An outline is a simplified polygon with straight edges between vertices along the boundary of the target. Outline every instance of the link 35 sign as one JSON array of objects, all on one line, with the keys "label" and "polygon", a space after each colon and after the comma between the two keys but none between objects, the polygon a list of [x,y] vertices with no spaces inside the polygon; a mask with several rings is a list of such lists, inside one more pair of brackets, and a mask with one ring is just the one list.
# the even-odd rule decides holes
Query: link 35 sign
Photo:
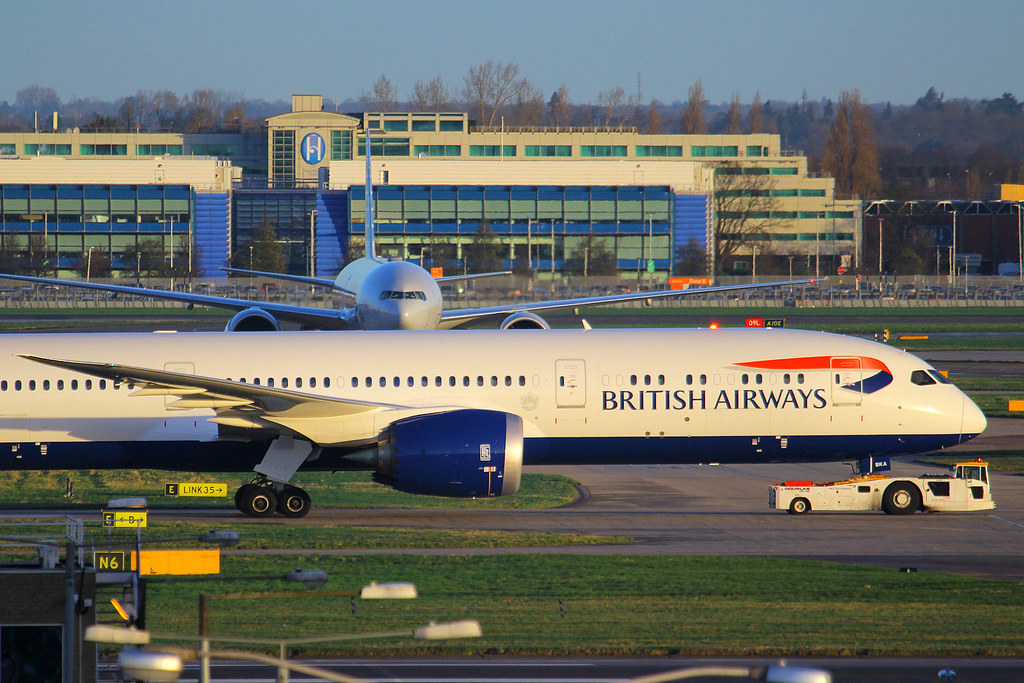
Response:
[{"label": "link 35 sign", "polygon": [[301,142],[301,154],[304,161],[310,165],[316,165],[320,163],[324,160],[326,153],[326,145],[323,137],[319,134],[314,132],[304,136]]}]

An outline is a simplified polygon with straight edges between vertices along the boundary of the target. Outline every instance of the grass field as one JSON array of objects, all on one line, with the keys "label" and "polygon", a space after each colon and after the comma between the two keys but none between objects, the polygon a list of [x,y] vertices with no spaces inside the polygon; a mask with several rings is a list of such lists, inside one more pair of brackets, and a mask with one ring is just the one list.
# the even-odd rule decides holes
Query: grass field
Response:
[{"label": "grass field", "polygon": [[224,559],[225,575],[281,574],[298,566],[327,571],[332,578],[323,591],[357,589],[370,581],[412,581],[422,597],[412,601],[362,601],[298,591],[285,598],[260,598],[259,592],[282,590],[280,582],[212,583],[150,584],[148,629],[162,633],[196,633],[197,593],[251,593],[251,598],[211,601],[210,628],[211,635],[283,638],[412,628],[427,622],[474,618],[483,624],[483,639],[425,644],[410,640],[369,640],[305,649],[304,654],[381,655],[443,654],[612,655],[1021,656],[1024,652],[1024,584],[816,562],[760,558],[681,556],[502,555],[498,556],[328,556],[312,554],[297,557],[233,556]]},{"label": "grass field", "polygon": [[[95,508],[113,498],[145,497],[150,504],[162,507],[194,507],[234,509],[233,496],[238,486],[251,480],[253,473],[216,473],[200,475],[156,470],[51,470],[47,471],[10,471],[0,478],[0,498],[5,508]],[[410,509],[437,508],[504,509],[553,507],[570,503],[577,498],[576,482],[557,475],[527,474],[522,477],[520,489],[515,495],[484,499],[458,499],[407,494],[373,482],[369,472],[313,473],[298,473],[291,481],[306,489],[317,507],[376,509]],[[197,497],[164,497],[165,484],[178,482],[228,483],[228,498]],[[69,477],[74,486],[74,499],[65,497]]]}]

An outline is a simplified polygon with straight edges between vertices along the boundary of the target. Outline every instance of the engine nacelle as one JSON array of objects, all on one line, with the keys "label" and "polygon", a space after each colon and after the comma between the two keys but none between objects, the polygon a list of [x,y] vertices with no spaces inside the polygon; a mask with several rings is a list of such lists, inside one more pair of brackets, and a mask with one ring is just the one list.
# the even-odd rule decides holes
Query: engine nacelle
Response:
[{"label": "engine nacelle", "polygon": [[251,331],[280,331],[281,327],[279,321],[272,315],[266,311],[257,307],[252,307],[239,312],[231,318],[225,327],[225,332],[240,331],[244,332]]},{"label": "engine nacelle", "polygon": [[550,329],[549,324],[541,317],[533,313],[526,311],[519,311],[509,316],[503,320],[499,327],[500,330],[513,329]]},{"label": "engine nacelle", "polygon": [[404,492],[451,497],[488,497],[514,494],[518,490],[521,478],[523,449],[523,425],[520,417],[505,412],[475,409],[461,409],[448,412],[413,417],[394,422],[384,431],[378,444],[378,468],[374,479]]}]

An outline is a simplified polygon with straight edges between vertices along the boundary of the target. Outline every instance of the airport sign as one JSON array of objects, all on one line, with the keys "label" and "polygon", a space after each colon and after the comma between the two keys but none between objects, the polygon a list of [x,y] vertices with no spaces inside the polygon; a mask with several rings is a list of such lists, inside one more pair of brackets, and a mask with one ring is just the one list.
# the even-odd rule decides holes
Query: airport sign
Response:
[{"label": "airport sign", "polygon": [[101,510],[103,525],[104,527],[124,528],[147,527],[148,512],[145,510]]},{"label": "airport sign", "polygon": [[185,482],[181,483],[165,483],[165,496],[191,497],[224,497],[228,496],[228,485],[225,483],[206,483]]},{"label": "airport sign", "polygon": [[127,560],[127,553],[123,551],[94,551],[94,557],[93,566],[97,572],[123,572],[128,571]]}]

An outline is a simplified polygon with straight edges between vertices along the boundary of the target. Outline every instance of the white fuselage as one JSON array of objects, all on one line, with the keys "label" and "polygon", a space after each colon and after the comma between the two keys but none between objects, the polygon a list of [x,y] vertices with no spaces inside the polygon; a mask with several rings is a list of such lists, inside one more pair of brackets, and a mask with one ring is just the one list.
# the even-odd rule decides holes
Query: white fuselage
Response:
[{"label": "white fuselage", "polygon": [[[323,445],[334,448],[373,440],[402,409],[438,406],[494,409],[522,417],[526,463],[651,463],[841,459],[867,455],[908,453],[951,446],[978,435],[986,426],[980,410],[951,383],[912,383],[912,373],[935,372],[922,360],[886,346],[851,337],[803,331],[727,329],[632,329],[552,331],[360,332],[0,335],[0,445],[0,468],[98,467],[196,465],[188,450],[195,447],[211,470],[241,468],[254,457],[237,433],[228,438],[211,421],[213,409],[168,410],[169,396],[133,396],[129,387],[21,358],[16,353],[166,370],[381,405],[371,417],[335,429]],[[235,450],[218,462],[217,444]]]}]

